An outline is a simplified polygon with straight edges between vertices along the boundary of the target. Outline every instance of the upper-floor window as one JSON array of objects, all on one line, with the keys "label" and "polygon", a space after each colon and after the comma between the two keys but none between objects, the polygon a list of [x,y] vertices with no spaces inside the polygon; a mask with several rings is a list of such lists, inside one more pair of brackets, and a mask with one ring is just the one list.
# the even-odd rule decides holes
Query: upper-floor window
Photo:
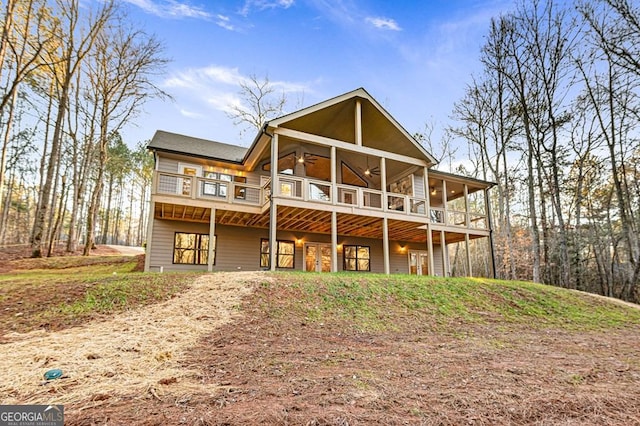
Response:
[{"label": "upper-floor window", "polygon": [[345,162],[341,162],[341,167],[342,183],[348,185],[363,187],[368,187],[368,183],[357,173],[347,164]]},{"label": "upper-floor window", "polygon": [[[293,175],[297,159],[295,151],[285,155],[279,158],[278,163],[278,173],[281,174]],[[262,170],[267,171],[267,172],[271,171],[271,163],[267,162],[262,166]]]}]

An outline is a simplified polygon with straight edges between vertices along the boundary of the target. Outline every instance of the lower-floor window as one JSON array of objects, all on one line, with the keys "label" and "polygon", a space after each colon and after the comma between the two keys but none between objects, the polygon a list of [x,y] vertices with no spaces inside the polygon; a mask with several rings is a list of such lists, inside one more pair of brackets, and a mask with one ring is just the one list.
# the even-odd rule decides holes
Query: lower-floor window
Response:
[{"label": "lower-floor window", "polygon": [[[206,234],[175,232],[174,241],[173,264],[191,264],[204,265],[208,264],[208,256],[209,252],[210,236]],[[214,235],[212,244],[214,249],[213,254],[213,262],[215,265],[215,243],[216,239]]]},{"label": "lower-floor window", "polygon": [[[279,268],[286,268],[293,269],[295,265],[295,245],[293,241],[287,241],[277,240],[276,261],[276,266]],[[270,267],[269,239],[261,239],[261,244],[260,267],[266,268]]]},{"label": "lower-floor window", "polygon": [[344,271],[370,271],[370,247],[357,245],[343,245],[344,265]]}]

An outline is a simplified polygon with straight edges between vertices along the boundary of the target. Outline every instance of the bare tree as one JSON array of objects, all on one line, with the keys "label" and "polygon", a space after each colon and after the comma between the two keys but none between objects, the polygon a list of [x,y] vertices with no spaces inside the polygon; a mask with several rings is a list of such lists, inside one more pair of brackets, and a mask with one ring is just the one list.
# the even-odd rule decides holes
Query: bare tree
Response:
[{"label": "bare tree", "polygon": [[98,34],[94,50],[91,58],[88,76],[92,90],[88,95],[98,107],[98,152],[94,186],[87,215],[87,230],[83,255],[88,255],[95,242],[95,228],[103,186],[104,173],[108,160],[109,137],[114,134],[137,113],[144,102],[153,97],[163,97],[167,95],[156,86],[152,79],[153,75],[163,71],[168,61],[161,56],[163,46],[156,38],[141,31],[128,31],[120,24],[114,31],[106,28]]},{"label": "bare tree", "polygon": [[46,233],[46,223],[53,185],[57,178],[55,174],[59,161],[60,151],[63,138],[63,128],[69,105],[69,98],[72,82],[100,32],[114,14],[114,5],[113,0],[103,2],[95,14],[89,13],[86,17],[86,31],[80,28],[82,16],[78,0],[56,0],[62,24],[56,32],[56,40],[57,50],[49,52],[50,58],[48,62],[53,65],[50,71],[56,82],[56,95],[58,103],[49,159],[44,182],[41,192],[41,201],[36,213],[31,244],[33,257],[42,257],[42,243]]},{"label": "bare tree", "polygon": [[242,126],[241,134],[249,129],[260,130],[267,121],[282,115],[284,109],[287,102],[287,98],[284,91],[278,93],[275,85],[271,83],[268,76],[260,78],[253,74],[247,78],[240,82],[240,90],[239,94],[242,102],[240,105],[229,105],[230,110],[227,114],[233,121],[235,126]]}]

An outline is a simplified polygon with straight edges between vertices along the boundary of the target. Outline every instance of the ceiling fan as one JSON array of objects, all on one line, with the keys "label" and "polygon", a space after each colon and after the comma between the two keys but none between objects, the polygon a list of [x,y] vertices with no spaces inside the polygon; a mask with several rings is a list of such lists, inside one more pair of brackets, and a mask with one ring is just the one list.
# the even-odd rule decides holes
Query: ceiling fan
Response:
[{"label": "ceiling fan", "polygon": [[367,177],[375,176],[379,176],[380,174],[380,169],[378,166],[372,167],[369,166],[368,156],[367,159],[367,166],[365,170],[360,167],[357,168]]},{"label": "ceiling fan", "polygon": [[318,157],[316,155],[308,153],[305,153],[299,157],[296,157],[298,163],[305,163],[314,164],[316,161]]}]

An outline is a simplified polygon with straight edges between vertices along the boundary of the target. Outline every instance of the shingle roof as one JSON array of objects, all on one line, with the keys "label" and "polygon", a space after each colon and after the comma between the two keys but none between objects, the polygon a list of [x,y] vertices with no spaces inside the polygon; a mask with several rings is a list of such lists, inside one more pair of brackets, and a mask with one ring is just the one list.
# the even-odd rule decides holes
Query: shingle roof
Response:
[{"label": "shingle roof", "polygon": [[244,147],[217,142],[158,130],[147,147],[149,150],[191,155],[203,158],[214,159],[241,163],[248,149]]}]

